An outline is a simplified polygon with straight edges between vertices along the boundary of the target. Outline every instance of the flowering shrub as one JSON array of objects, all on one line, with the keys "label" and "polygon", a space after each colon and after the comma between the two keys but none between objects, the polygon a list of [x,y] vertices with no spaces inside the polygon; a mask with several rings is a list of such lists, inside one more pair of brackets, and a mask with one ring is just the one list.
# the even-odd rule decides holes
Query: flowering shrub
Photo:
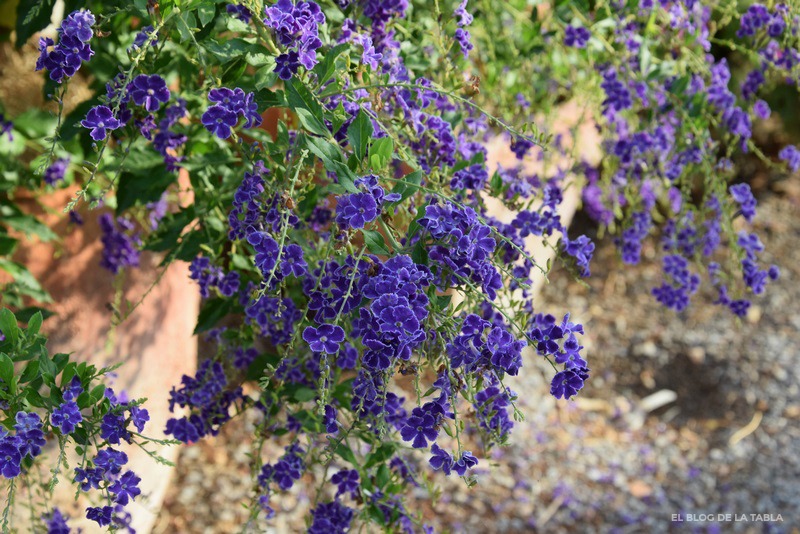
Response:
[{"label": "flowering shrub", "polygon": [[[47,75],[46,91],[58,105],[55,119],[35,110],[19,117],[1,116],[3,176],[0,253],[11,255],[20,230],[51,240],[57,236],[13,203],[14,189],[78,188],[67,207],[74,224],[83,223],[73,208],[84,201],[116,210],[100,215],[104,268],[118,276],[138,266],[140,250],[164,253],[164,263],[187,261],[203,301],[195,333],[217,343],[220,351],[172,389],[167,433],[177,442],[195,443],[249,409],[261,413],[256,441],[273,440],[286,447],[283,456],[269,463],[254,450],[251,517],[273,517],[269,496],[301,484],[315,487],[309,532],[341,532],[369,522],[390,530],[414,531],[422,521],[401,497],[429,469],[475,482],[471,472],[491,447],[506,442],[520,414],[506,379],[537,365],[551,366],[553,397],[572,399],[591,377],[582,344],[583,325],[534,307],[531,280],[549,269],[549,262],[529,255],[524,239],[537,235],[579,276],[589,276],[594,245],[588,237],[571,235],[558,213],[569,185],[580,187],[586,213],[615,232],[623,263],[639,263],[645,238],[660,238],[664,278],[652,295],[667,308],[683,311],[705,281],[716,289],[716,302],[741,316],[779,270],[758,262],[763,246],[756,235],[732,227],[737,216],[752,222],[757,204],[748,184],[727,185],[738,154],[751,152],[768,161],[753,140],[753,124],[770,116],[769,88],[800,81],[796,11],[783,4],[738,9],[728,1],[524,2],[294,1],[87,2],[65,17],[54,38],[40,37],[36,68]],[[146,409],[96,384],[108,371],[45,352],[38,314],[22,330],[8,309],[2,314],[0,393],[5,412],[0,440],[0,472],[10,485],[7,512],[39,466],[46,435],[58,440],[60,453],[49,488],[65,478],[98,497],[85,516],[103,526],[126,526],[125,506],[137,497],[139,480],[116,445],[134,442],[145,448]],[[583,162],[580,145],[543,133],[560,101],[579,100],[602,136],[602,160]],[[6,305],[17,309],[48,296],[22,266],[2,258],[0,266],[16,278],[2,293]],[[18,45],[51,20],[47,2],[19,4]],[[520,164],[489,171],[485,141],[503,134]],[[91,73],[92,97],[68,111],[63,104],[72,78]],[[58,509],[32,516],[52,531],[63,531],[66,518]],[[491,196],[514,210],[513,221],[504,224],[486,205]],[[61,458],[70,444],[82,459],[72,474],[60,472]],[[777,155],[794,172],[800,167],[800,151],[790,144]],[[180,208],[172,201],[188,183],[195,201]],[[283,113],[271,133],[261,115],[271,107]],[[540,158],[545,171],[532,175],[521,166],[525,158]],[[258,381],[258,393],[245,393],[244,381]],[[745,74],[734,83],[733,60]]]}]

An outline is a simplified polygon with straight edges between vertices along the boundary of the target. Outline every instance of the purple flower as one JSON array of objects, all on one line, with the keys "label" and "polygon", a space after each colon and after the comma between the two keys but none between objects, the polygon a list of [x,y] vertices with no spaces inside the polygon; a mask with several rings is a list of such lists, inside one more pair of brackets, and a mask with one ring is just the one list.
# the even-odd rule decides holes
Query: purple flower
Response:
[{"label": "purple flower", "polygon": [[70,382],[70,384],[63,390],[62,397],[64,401],[72,401],[77,399],[84,391],[80,380],[78,376],[74,376]]},{"label": "purple flower", "polygon": [[87,513],[86,514],[87,519],[94,521],[101,526],[108,526],[112,522],[113,508],[110,506],[105,506],[101,507],[90,507],[86,509]]},{"label": "purple flower", "polygon": [[239,88],[233,90],[226,87],[221,87],[210,90],[208,96],[209,101],[219,105],[235,113],[239,112],[244,107],[245,94],[243,90]]},{"label": "purple flower", "polygon": [[131,83],[128,88],[131,98],[136,105],[144,106],[148,112],[153,112],[157,111],[162,103],[167,103],[170,98],[170,92],[164,79],[160,76],[155,74],[151,75],[139,74]]},{"label": "purple flower", "polygon": [[567,26],[565,32],[564,44],[569,47],[581,48],[585,48],[591,35],[588,29],[583,27]]},{"label": "purple flower", "polygon": [[382,59],[383,55],[375,50],[372,38],[364,34],[361,39],[361,43],[363,50],[361,59],[362,63],[369,66],[373,71],[377,71],[379,67],[380,61]]},{"label": "purple flower", "polygon": [[115,481],[108,487],[108,491],[116,496],[115,502],[123,506],[128,504],[129,500],[134,500],[136,496],[140,495],[141,491],[138,487],[141,478],[128,469],[120,478]]},{"label": "purple flower", "polygon": [[95,141],[99,141],[105,139],[107,134],[106,130],[117,130],[122,124],[113,114],[110,108],[102,105],[96,106],[90,109],[85,119],[80,122],[83,127],[91,129],[90,135]]},{"label": "purple flower", "polygon": [[249,9],[243,5],[227,4],[226,9],[227,13],[237,19],[245,23],[250,23],[252,15]]},{"label": "purple flower", "polygon": [[64,179],[64,177],[70,161],[69,158],[59,158],[45,170],[43,178],[46,184],[51,185],[51,186]]},{"label": "purple flower", "polygon": [[226,139],[230,137],[232,132],[232,128],[236,126],[238,118],[236,113],[220,105],[215,105],[208,108],[208,110],[202,115],[201,120],[206,129],[221,139]]},{"label": "purple flower", "polygon": [[588,369],[584,367],[572,367],[559,372],[555,375],[552,381],[550,393],[556,398],[570,398],[583,388],[585,380],[589,378]]},{"label": "purple flower", "polygon": [[733,198],[740,205],[741,213],[749,223],[752,221],[756,214],[756,207],[757,203],[753,195],[749,184],[743,183],[731,186],[729,190]]},{"label": "purple flower", "polygon": [[332,434],[336,433],[338,430],[338,424],[336,418],[336,410],[333,406],[329,405],[325,405],[324,412],[323,424],[325,427],[327,433]]},{"label": "purple flower", "polygon": [[401,436],[406,441],[412,441],[412,447],[417,448],[427,448],[427,441],[434,441],[438,437],[437,422],[435,417],[429,413],[423,412],[418,408],[415,409],[411,416],[407,419],[406,424],[401,430]]},{"label": "purple flower", "polygon": [[445,475],[449,475],[455,463],[451,454],[439,447],[438,444],[434,443],[431,448],[432,455],[428,462],[435,471],[441,469]]},{"label": "purple flower", "polygon": [[119,444],[123,440],[131,443],[131,437],[130,433],[127,429],[127,425],[125,416],[108,412],[103,417],[101,421],[100,432],[100,437],[112,444]]},{"label": "purple flower", "polygon": [[354,470],[342,470],[333,475],[331,482],[338,487],[337,488],[336,497],[349,493],[354,498],[356,498],[358,492],[360,480],[358,471]]},{"label": "purple flower", "polygon": [[89,41],[93,36],[93,32],[91,28],[95,22],[95,17],[89,10],[80,10],[70,13],[64,20],[61,25],[61,29],[62,35],[69,37],[73,37],[85,43]]},{"label": "purple flower", "polygon": [[109,473],[114,474],[120,473],[123,465],[127,464],[128,458],[125,452],[113,449],[113,448],[109,447],[99,450],[94,460],[94,464],[98,467]]},{"label": "purple flower", "polygon": [[0,472],[5,478],[10,479],[19,475],[21,471],[20,465],[22,458],[19,450],[8,437],[1,439],[0,442]]},{"label": "purple flower", "polygon": [[363,228],[365,224],[374,220],[378,217],[378,207],[374,197],[368,193],[358,193],[339,197],[336,212],[336,220],[340,227],[344,229],[350,228],[357,229]]},{"label": "purple flower", "polygon": [[464,451],[458,461],[455,462],[453,468],[459,476],[465,476],[467,470],[473,467],[478,464],[478,459],[469,451]]},{"label": "purple flower", "polygon": [[292,275],[299,278],[307,273],[307,264],[304,259],[302,249],[299,245],[291,244],[284,248],[281,264],[281,273],[285,276]]},{"label": "purple flower", "polygon": [[354,515],[354,510],[342,504],[338,500],[328,503],[320,503],[312,512],[313,520],[311,525],[308,530],[308,534],[335,534],[348,532]]},{"label": "purple flower", "polygon": [[317,328],[307,326],[302,335],[303,339],[308,343],[311,350],[318,353],[336,354],[345,338],[345,334],[343,329],[336,325],[324,324]]},{"label": "purple flower", "polygon": [[100,265],[114,274],[129,266],[135,267],[139,265],[140,252],[137,248],[140,242],[137,234],[129,235],[133,228],[133,224],[126,219],[121,217],[116,220],[116,225],[112,216],[108,213],[103,213],[98,220],[102,233],[101,240],[104,246]]},{"label": "purple flower", "polygon": [[150,46],[156,47],[158,43],[158,39],[154,37],[152,39],[149,39],[154,30],[153,26],[149,25],[140,30],[136,35],[134,41],[132,45],[132,49],[129,49],[129,53],[133,49],[139,49],[144,46],[148,39],[150,40]]},{"label": "purple flower", "polygon": [[275,71],[281,80],[290,80],[297,71],[300,65],[298,53],[290,50],[290,52],[278,55],[276,59],[276,64]]},{"label": "purple flower", "polygon": [[770,107],[769,107],[768,103],[763,100],[757,100],[753,106],[753,110],[756,116],[762,119],[768,119],[771,113]]},{"label": "purple flower", "polygon": [[50,419],[51,424],[59,428],[64,436],[71,433],[74,431],[77,424],[83,421],[83,417],[77,404],[73,401],[68,401],[61,405],[52,412]]},{"label": "purple flower", "polygon": [[141,433],[144,429],[146,422],[150,420],[149,413],[147,409],[140,408],[137,406],[131,406],[130,409],[131,420],[134,425],[137,429],[137,431]]},{"label": "purple flower", "polygon": [[247,241],[253,246],[256,253],[255,260],[255,264],[264,275],[269,274],[275,266],[278,260],[279,246],[277,242],[266,232],[252,232],[247,237]]},{"label": "purple flower", "polygon": [[793,145],[787,145],[781,149],[778,155],[779,159],[786,162],[789,169],[793,172],[797,172],[800,168],[800,151]]},{"label": "purple flower", "polygon": [[71,530],[67,522],[67,517],[62,514],[58,508],[53,508],[51,513],[43,515],[42,519],[45,523],[48,534],[70,534]]},{"label": "purple flower", "polygon": [[12,132],[13,128],[13,124],[11,121],[7,121],[2,113],[0,113],[0,136],[7,134],[9,142],[13,141],[13,136]]}]

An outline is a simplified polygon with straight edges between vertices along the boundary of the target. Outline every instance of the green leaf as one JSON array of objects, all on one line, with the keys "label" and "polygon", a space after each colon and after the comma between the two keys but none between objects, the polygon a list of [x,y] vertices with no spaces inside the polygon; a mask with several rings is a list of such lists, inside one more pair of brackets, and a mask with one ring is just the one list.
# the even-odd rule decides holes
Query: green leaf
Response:
[{"label": "green leaf", "polygon": [[350,144],[353,149],[355,154],[359,161],[363,159],[367,153],[368,146],[373,133],[373,128],[372,123],[365,111],[362,108],[347,130],[347,136]]},{"label": "green leaf", "polygon": [[315,155],[321,159],[326,169],[336,174],[340,184],[350,193],[358,193],[359,191],[354,183],[356,178],[355,174],[349,169],[344,161],[343,156],[338,146],[325,139],[306,136],[306,143],[308,147]]},{"label": "green leaf", "polygon": [[16,47],[21,48],[30,37],[50,24],[51,17],[56,0],[20,0],[17,6],[16,39]]},{"label": "green leaf", "polygon": [[373,170],[379,170],[386,166],[391,160],[394,150],[393,141],[388,137],[382,137],[384,138],[375,139],[372,143],[369,150],[369,160]]},{"label": "green leaf", "polygon": [[6,216],[2,218],[2,222],[14,229],[28,236],[35,235],[45,242],[57,239],[58,236],[47,226],[31,215],[20,214],[18,215]]},{"label": "green leaf", "polygon": [[285,82],[286,92],[286,96],[289,106],[294,110],[301,109],[307,109],[320,122],[324,123],[324,112],[322,107],[318,100],[313,95],[302,83],[296,80],[289,80]]},{"label": "green leaf", "polygon": [[323,60],[314,67],[313,71],[317,76],[319,86],[323,86],[333,76],[336,71],[336,61],[342,53],[349,49],[349,43],[342,43],[332,48],[323,56]]},{"label": "green leaf", "polygon": [[20,376],[18,383],[23,384],[30,382],[35,379],[38,375],[39,367],[39,362],[35,360],[28,362]]},{"label": "green leaf", "polygon": [[320,121],[308,110],[304,108],[298,108],[294,110],[297,115],[300,122],[303,127],[310,132],[323,137],[328,137],[330,133],[324,123]]},{"label": "green leaf", "polygon": [[13,394],[15,389],[14,372],[14,364],[10,357],[4,353],[0,353],[0,380],[9,387],[9,389]]},{"label": "green leaf", "polygon": [[300,402],[304,402],[309,401],[315,398],[316,393],[313,389],[305,387],[301,387],[295,391],[293,396],[296,401]]},{"label": "green leaf", "polygon": [[48,293],[47,294],[36,279],[23,265],[2,259],[0,259],[0,268],[13,276],[15,282],[26,294],[35,298],[43,302],[51,302],[52,300]]},{"label": "green leaf", "polygon": [[212,3],[208,2],[204,2],[199,5],[197,9],[198,17],[202,26],[206,26],[210,22],[213,20],[216,12],[216,6]]},{"label": "green leaf", "polygon": [[252,45],[243,39],[237,38],[220,43],[213,40],[207,40],[201,45],[215,57],[221,64],[225,64],[237,59],[246,57],[247,53],[251,49]]},{"label": "green leaf", "polygon": [[212,298],[204,302],[198,317],[198,321],[193,333],[196,334],[209,330],[215,326],[217,322],[230,312],[234,302],[228,299]]},{"label": "green leaf", "polygon": [[123,172],[120,177],[117,192],[117,213],[120,213],[137,204],[141,205],[159,200],[164,191],[175,181],[176,175],[163,169],[141,174],[137,173]]},{"label": "green leaf", "polygon": [[259,67],[254,78],[254,86],[257,91],[265,88],[272,87],[277,81],[278,77],[274,70],[275,60],[271,57],[271,62],[262,67]]},{"label": "green leaf", "polygon": [[368,251],[374,254],[387,256],[391,254],[387,247],[383,235],[378,231],[362,229],[362,232],[364,236],[364,242],[367,247]]},{"label": "green leaf", "polygon": [[348,446],[343,443],[339,443],[338,447],[336,449],[336,454],[349,463],[357,468],[358,466],[357,460],[354,453]]},{"label": "green leaf", "polygon": [[36,312],[30,319],[27,326],[27,335],[32,336],[38,334],[40,330],[43,320],[42,314],[40,312]]},{"label": "green leaf", "polygon": [[0,234],[0,256],[10,256],[14,251],[19,241],[5,234]]},{"label": "green leaf", "polygon": [[193,29],[196,28],[196,19],[193,12],[183,12],[177,16],[178,21],[177,28],[180,35],[180,39],[185,42],[191,42],[194,40],[193,33]]},{"label": "green leaf", "polygon": [[368,456],[364,468],[367,469],[376,465],[384,462],[389,459],[394,455],[396,444],[392,443],[384,443],[374,452]]},{"label": "green leaf", "polygon": [[422,177],[422,172],[420,168],[403,177],[402,181],[398,182],[392,190],[391,193],[398,193],[401,195],[401,199],[393,204],[398,204],[403,202],[415,193],[420,188]]}]

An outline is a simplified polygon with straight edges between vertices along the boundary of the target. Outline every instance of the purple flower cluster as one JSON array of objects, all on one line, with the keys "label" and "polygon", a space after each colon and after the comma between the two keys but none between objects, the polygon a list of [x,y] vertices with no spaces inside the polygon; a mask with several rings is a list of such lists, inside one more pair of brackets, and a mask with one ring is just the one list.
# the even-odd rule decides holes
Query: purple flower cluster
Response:
[{"label": "purple flower cluster", "polygon": [[337,488],[336,498],[337,497],[348,494],[355,499],[358,495],[360,486],[360,478],[357,470],[342,470],[333,475],[331,481]]},{"label": "purple flower cluster", "polygon": [[470,32],[465,28],[472,23],[473,17],[467,10],[467,6],[468,0],[462,0],[454,12],[454,17],[456,17],[458,27],[455,32],[454,36],[459,45],[462,52],[465,58],[468,57],[469,53],[473,48]]},{"label": "purple flower cluster", "polygon": [[452,455],[438,446],[435,442],[431,448],[432,456],[428,462],[434,470],[442,470],[446,475],[450,475],[451,471],[455,471],[460,476],[465,476],[468,469],[473,467],[478,464],[477,458],[469,451],[464,451],[456,462]]},{"label": "purple flower cluster", "polygon": [[118,398],[110,388],[106,388],[105,397],[110,401],[110,406],[109,410],[102,418],[100,428],[100,437],[104,439],[110,444],[120,444],[123,440],[131,444],[131,432],[128,427],[132,424],[138,432],[142,432],[146,423],[150,420],[149,411],[136,405],[122,400],[123,394]]},{"label": "purple flower cluster", "polygon": [[116,223],[110,213],[103,213],[98,220],[102,233],[101,239],[103,246],[102,256],[100,265],[115,275],[127,267],[138,267],[140,255],[138,248],[140,241],[138,234],[133,234],[134,224],[126,218],[118,217]]},{"label": "purple flower cluster", "polygon": [[448,412],[449,406],[448,396],[443,392],[438,398],[413,409],[400,430],[400,434],[403,440],[410,441],[413,448],[428,448],[428,441],[435,442],[445,418],[453,418],[452,412]]},{"label": "purple flower cluster", "polygon": [[797,172],[800,168],[800,151],[796,146],[792,145],[787,145],[781,149],[778,155],[781,160],[786,162],[789,169],[793,172]]},{"label": "purple flower cluster", "polygon": [[[131,501],[142,493],[138,486],[142,479],[132,471],[127,469],[123,474],[122,469],[128,461],[127,455],[122,451],[108,447],[99,450],[93,461],[93,467],[81,467],[75,468],[74,482],[78,484],[83,491],[88,491],[93,488],[106,491],[119,511]],[[96,522],[101,526],[105,526],[111,523],[113,513],[115,509],[110,506],[87,508],[87,518]]]},{"label": "purple flower cluster", "polygon": [[246,93],[240,88],[231,89],[223,87],[210,90],[208,100],[213,103],[201,117],[201,121],[207,130],[221,139],[226,139],[230,137],[233,129],[237,124],[240,116],[245,119],[244,128],[257,127],[263,122],[255,99],[255,93]]},{"label": "purple flower cluster", "polygon": [[237,4],[227,4],[226,9],[227,13],[237,19],[247,24],[249,24],[252,18],[252,14],[246,6]]},{"label": "purple flower cluster", "polygon": [[199,256],[190,263],[190,278],[199,284],[201,297],[207,299],[210,295],[210,290],[213,286],[218,289],[221,295],[228,297],[234,296],[238,293],[240,284],[240,276],[238,271],[230,271],[226,275],[220,267],[212,265],[209,259],[203,256]]},{"label": "purple flower cluster", "polygon": [[536,349],[538,354],[545,357],[553,357],[556,363],[564,365],[568,368],[575,367],[587,367],[587,362],[580,353],[584,347],[579,344],[576,334],[584,335],[584,330],[582,325],[570,321],[570,315],[566,313],[560,325],[552,315],[539,313],[534,316],[530,333],[530,338],[536,342]]},{"label": "purple flower cluster", "polygon": [[265,8],[265,15],[264,24],[274,30],[279,43],[288,50],[276,58],[276,71],[281,79],[288,80],[296,73],[301,64],[309,71],[317,64],[316,51],[323,45],[319,37],[319,26],[326,23],[325,16],[318,4],[312,1],[305,1],[301,0],[295,3],[291,0],[280,0],[275,4]]},{"label": "purple flower cluster", "polygon": [[76,400],[84,391],[80,381],[76,376],[72,380],[62,393],[63,403],[53,410],[50,417],[50,421],[53,426],[58,427],[63,435],[71,434],[79,423],[83,421],[83,417],[77,404]]},{"label": "purple flower cluster", "polygon": [[4,114],[0,113],[0,137],[3,135],[7,135],[9,143],[14,139],[12,132],[14,126],[12,122],[7,120],[6,119]]},{"label": "purple flower cluster", "polygon": [[266,489],[270,482],[275,482],[281,490],[287,490],[293,487],[294,483],[301,478],[306,467],[303,458],[305,451],[296,441],[285,448],[285,453],[274,465],[266,464],[262,467],[261,472],[258,478],[258,482],[261,487]]},{"label": "purple flower cluster", "polygon": [[84,61],[88,61],[94,53],[89,44],[93,35],[92,26],[95,22],[95,16],[88,10],[81,10],[73,12],[63,20],[58,30],[58,41],[57,45],[50,37],[40,37],[39,42],[40,55],[37,60],[35,70],[47,70],[51,79],[56,82],[61,83],[64,79],[73,77]]},{"label": "purple flower cluster", "polygon": [[565,29],[565,33],[564,42],[565,46],[579,48],[585,48],[591,36],[590,32],[587,28],[574,26],[567,26]]},{"label": "purple flower cluster", "polygon": [[229,239],[233,240],[242,239],[254,231],[261,215],[264,210],[268,219],[280,218],[274,203],[267,209],[261,196],[264,192],[264,175],[269,173],[262,161],[256,161],[252,172],[245,172],[244,177],[234,194],[233,207],[228,217],[230,226]]},{"label": "purple flower cluster", "polygon": [[486,388],[478,392],[475,396],[474,406],[481,428],[490,434],[493,441],[502,443],[509,436],[514,424],[507,411],[515,397],[512,391],[500,387],[496,379],[490,381]]},{"label": "purple flower cluster", "polygon": [[505,324],[493,325],[476,314],[469,314],[463,321],[460,334],[447,344],[446,351],[450,358],[451,368],[457,369],[463,366],[466,372],[471,373],[481,369],[492,369],[512,375],[517,375],[522,365],[521,351],[526,345],[525,340],[516,340]]},{"label": "purple flower cluster", "polygon": [[[723,58],[711,67],[711,83],[708,88],[708,102],[720,115],[729,132],[746,140],[752,136],[752,128],[750,116],[740,107],[736,105],[736,96],[727,88],[731,75],[726,59]],[[746,94],[750,95],[754,94],[760,82],[753,79],[747,85]]]},{"label": "purple flower cluster", "polygon": [[559,399],[561,398],[568,399],[576,395],[585,385],[585,381],[589,378],[588,369],[584,367],[571,367],[557,373],[552,380],[550,392],[555,398]]},{"label": "purple flower cluster", "polygon": [[71,530],[67,522],[67,516],[63,515],[61,511],[57,508],[53,508],[51,512],[43,515],[42,519],[47,529],[48,534],[70,534]]},{"label": "purple flower cluster", "polygon": [[343,534],[350,531],[350,525],[355,514],[353,509],[348,507],[337,500],[329,503],[320,503],[312,512],[313,520],[308,532],[310,534]]},{"label": "purple flower cluster", "polygon": [[207,360],[200,365],[195,377],[183,376],[181,389],[173,388],[170,394],[170,412],[174,411],[176,405],[187,408],[191,411],[190,415],[178,419],[174,418],[168,419],[165,433],[184,443],[192,443],[207,435],[216,435],[220,427],[231,418],[230,408],[243,399],[242,387],[230,388],[221,363]]},{"label": "purple flower cluster", "polygon": [[729,190],[734,200],[739,204],[741,213],[748,222],[752,222],[756,214],[757,201],[753,195],[749,184],[743,183],[731,186]]},{"label": "purple flower cluster", "polygon": [[498,290],[502,289],[503,285],[500,275],[492,261],[492,256],[497,246],[490,227],[479,222],[476,212],[471,207],[459,207],[448,201],[445,205],[430,204],[426,206],[425,215],[419,219],[420,226],[428,231],[436,243],[429,248],[429,258],[435,267],[434,274],[441,287],[457,287],[469,282],[478,285],[491,300],[495,299]]},{"label": "purple flower cluster", "polygon": [[276,298],[264,296],[246,305],[245,309],[246,323],[256,323],[260,330],[260,334],[276,346],[288,343],[294,336],[295,326],[302,317],[302,313],[291,298]]},{"label": "purple flower cluster", "polygon": [[746,12],[740,17],[740,27],[736,34],[739,38],[755,36],[760,29],[764,28],[769,36],[773,38],[778,38],[783,34],[786,27],[786,22],[785,17],[788,10],[786,4],[779,4],[775,6],[775,12],[771,13],[764,5],[756,3],[750,6]]},{"label": "purple flower cluster", "polygon": [[750,288],[754,294],[761,294],[765,291],[766,285],[769,280],[776,280],[779,275],[779,270],[776,265],[772,265],[766,270],[759,269],[757,261],[757,254],[764,250],[764,246],[756,234],[752,234],[742,231],[737,235],[737,243],[745,252],[745,257],[741,262],[744,282],[746,286]]},{"label": "purple flower cluster", "polygon": [[14,435],[9,435],[4,428],[0,429],[0,472],[5,478],[10,479],[19,475],[22,469],[21,462],[28,456],[33,459],[39,455],[45,443],[44,433],[42,429],[43,423],[37,414],[19,411],[15,416]]},{"label": "purple flower cluster", "polygon": [[59,182],[64,179],[65,174],[70,162],[69,158],[59,158],[49,166],[45,171],[43,177],[45,183],[52,186],[56,185]]},{"label": "purple flower cluster", "polygon": [[360,336],[366,349],[363,356],[363,366],[371,372],[377,373],[388,370],[399,359],[407,361],[411,357],[413,350],[425,340],[426,335],[422,326],[428,315],[427,307],[429,303],[423,289],[430,284],[431,274],[425,267],[417,265],[408,256],[400,255],[391,258],[377,267],[377,273],[364,285],[362,295],[371,301],[368,307],[359,308],[359,318],[353,321],[353,336]]},{"label": "purple flower cluster", "polygon": [[699,276],[689,270],[689,261],[681,255],[666,255],[663,260],[663,271],[667,278],[660,286],[653,289],[652,293],[661,304],[678,312],[684,310],[689,304],[690,296],[697,292],[700,281]]},{"label": "purple flower cluster", "polygon": [[151,47],[156,47],[158,44],[158,39],[155,37],[150,38],[154,31],[154,27],[149,25],[142,28],[135,36],[134,41],[131,47],[128,51],[130,54],[132,51],[141,49],[149,40]]},{"label": "purple flower cluster", "polygon": [[401,198],[399,194],[395,193],[387,195],[384,189],[378,183],[378,177],[374,175],[365,175],[354,183],[367,191],[338,197],[336,211],[336,223],[343,229],[362,229],[366,224],[375,220],[378,216],[384,203],[397,201]]}]

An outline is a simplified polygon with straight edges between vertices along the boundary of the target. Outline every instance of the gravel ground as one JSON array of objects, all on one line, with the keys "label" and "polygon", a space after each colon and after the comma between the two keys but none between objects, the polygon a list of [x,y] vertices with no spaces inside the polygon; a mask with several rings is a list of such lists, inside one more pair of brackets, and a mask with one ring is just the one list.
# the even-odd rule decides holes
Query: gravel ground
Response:
[{"label": "gravel ground", "polygon": [[[493,451],[488,459],[479,451],[478,485],[468,489],[460,479],[446,480],[440,498],[434,502],[425,488],[419,488],[408,508],[423,511],[426,520],[440,530],[456,532],[672,532],[800,532],[800,305],[800,183],[795,179],[781,183],[781,191],[764,193],[755,225],[767,248],[762,261],[781,265],[782,274],[743,321],[710,304],[713,294],[696,294],[694,306],[680,315],[662,309],[648,293],[660,276],[658,266],[651,262],[637,267],[622,266],[608,240],[598,247],[589,284],[581,285],[561,271],[554,272],[540,299],[540,309],[555,314],[569,311],[588,331],[583,340],[594,375],[577,402],[555,402],[547,393],[549,377],[546,365],[528,361],[524,375],[511,386],[521,395],[520,407],[527,419],[516,426],[508,447]],[[232,422],[219,437],[185,449],[156,532],[219,533],[238,531],[247,513],[242,507],[250,490],[247,440],[253,421]],[[301,529],[309,498],[297,491],[280,500],[277,518],[253,531],[293,532]],[[700,514],[714,514],[711,521],[701,520]],[[685,521],[672,521],[678,513]]]}]

